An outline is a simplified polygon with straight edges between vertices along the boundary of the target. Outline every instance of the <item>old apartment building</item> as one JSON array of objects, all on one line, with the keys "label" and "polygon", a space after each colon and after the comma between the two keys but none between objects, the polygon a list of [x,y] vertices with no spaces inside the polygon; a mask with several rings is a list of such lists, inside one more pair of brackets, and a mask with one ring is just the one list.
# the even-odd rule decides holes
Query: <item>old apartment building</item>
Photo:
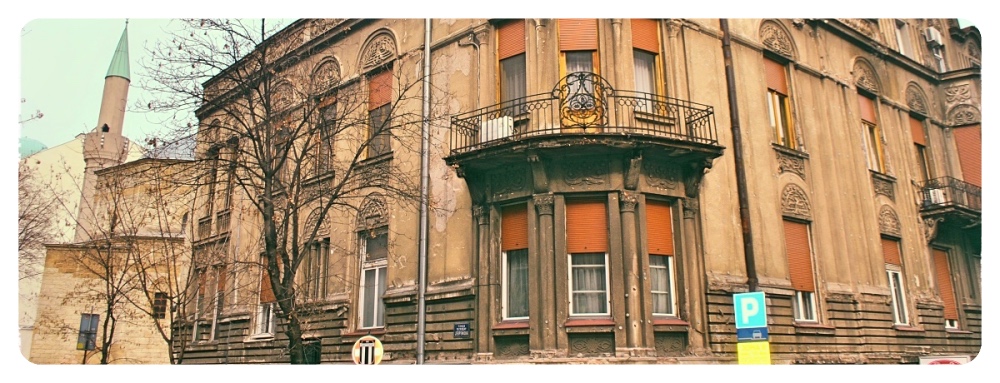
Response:
[{"label": "old apartment building", "polygon": [[[210,162],[192,210],[195,294],[189,316],[174,322],[183,363],[288,363],[287,306],[296,310],[308,363],[351,363],[351,345],[362,335],[376,335],[384,345],[386,363],[588,363],[736,363],[733,293],[765,291],[772,363],[916,363],[921,355],[977,355],[981,346],[981,42],[978,30],[949,19],[303,19],[290,24],[247,57],[265,57],[263,66],[248,58],[206,83],[197,159]],[[280,80],[243,114],[233,106],[263,83],[262,66]],[[355,171],[361,183],[324,214],[315,214]],[[289,267],[265,255],[287,244],[303,261]],[[264,266],[272,260],[286,278],[292,267],[296,283],[278,288]],[[309,160],[291,171],[273,161],[280,150]],[[315,126],[315,135],[282,141],[282,134],[304,125]],[[272,225],[260,210],[296,212]],[[227,79],[240,70],[256,82],[244,87]],[[241,156],[264,152],[263,166]],[[246,116],[263,110],[268,118],[247,122]],[[256,134],[276,140],[257,145]]]}]

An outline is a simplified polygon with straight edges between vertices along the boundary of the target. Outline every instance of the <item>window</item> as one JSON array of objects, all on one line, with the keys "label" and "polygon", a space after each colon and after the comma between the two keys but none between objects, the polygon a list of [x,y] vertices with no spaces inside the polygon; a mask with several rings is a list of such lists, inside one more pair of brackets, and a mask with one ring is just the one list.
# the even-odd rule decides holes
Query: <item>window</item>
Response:
[{"label": "window", "polygon": [[205,268],[197,270],[197,290],[195,298],[195,319],[193,323],[192,342],[207,341],[209,335],[208,328],[209,324],[208,320],[209,316],[207,311],[208,309],[207,282],[207,272]]},{"label": "window", "polygon": [[566,202],[566,223],[567,249],[569,255],[570,315],[610,315],[607,246],[608,231],[607,226],[607,209],[604,201],[580,201]]},{"label": "window", "polygon": [[374,158],[388,153],[392,150],[390,146],[391,128],[390,118],[392,89],[392,71],[387,69],[369,76],[368,80],[369,92],[369,110],[370,122],[368,135],[370,139],[367,150],[367,158]]},{"label": "window", "polygon": [[861,124],[867,158],[868,166],[870,170],[880,173],[886,173],[886,170],[883,145],[881,139],[881,133],[877,122],[876,111],[876,103],[872,98],[859,94],[858,96],[861,113]]},{"label": "window", "polygon": [[306,249],[307,253],[304,266],[302,292],[303,297],[310,299],[323,299],[326,295],[330,247],[329,237],[321,240],[309,243]]},{"label": "window", "polygon": [[911,115],[909,119],[911,133],[917,158],[918,172],[921,181],[926,181],[933,178],[928,160],[926,136],[923,124],[923,121],[920,120]]},{"label": "window", "polygon": [[[523,20],[514,20],[502,24],[498,29],[497,53],[499,62],[500,73],[499,80],[499,99],[504,109],[503,115],[513,116],[522,113],[521,105],[514,105],[520,99],[526,96],[525,33]],[[513,109],[505,109],[509,107]]]},{"label": "window", "polygon": [[947,65],[944,56],[944,46],[940,45],[933,45],[931,48],[933,56],[937,65],[939,72],[947,72]]},{"label": "window", "polygon": [[795,131],[792,121],[786,66],[772,59],[764,57],[767,86],[767,102],[769,122],[774,136],[774,143],[792,149],[797,149],[797,143]]},{"label": "window", "polygon": [[332,164],[334,152],[334,134],[336,130],[336,103],[333,102],[328,105],[321,107],[319,111],[320,120],[318,130],[316,145],[317,145],[316,156],[314,166],[316,176],[322,175],[332,169]]},{"label": "window", "polygon": [[980,124],[976,124],[952,128],[952,133],[958,154],[959,162],[962,173],[962,179],[966,182],[978,186],[982,186],[982,130]]},{"label": "window", "polygon": [[96,345],[97,329],[98,329],[100,314],[95,314],[85,313],[81,315],[80,329],[78,335],[77,350],[96,350]]},{"label": "window", "polygon": [[256,317],[254,329],[254,335],[261,336],[273,336],[275,327],[275,313],[276,299],[268,273],[265,259],[262,255],[261,260],[261,268],[259,288],[259,303],[257,307]]},{"label": "window", "polygon": [[361,307],[359,311],[361,316],[361,328],[384,327],[384,315],[385,305],[382,298],[386,289],[387,258],[388,252],[388,235],[386,227],[360,232],[360,244],[362,264],[361,294],[360,295]]},{"label": "window", "polygon": [[912,53],[911,42],[910,38],[909,27],[905,21],[901,20],[896,20],[895,23],[896,26],[895,33],[898,50],[900,53],[906,56],[910,56]]},{"label": "window", "polygon": [[794,320],[799,321],[814,322],[818,320],[816,312],[814,272],[811,257],[811,247],[808,224],[784,219],[784,228],[786,251],[790,276],[792,287],[795,291],[793,299]]},{"label": "window", "polygon": [[214,314],[212,322],[212,339],[218,339],[221,331],[219,325],[219,321],[222,317],[225,302],[226,280],[226,268],[223,264],[215,267],[216,281],[215,304]]},{"label": "window", "polygon": [[653,315],[677,316],[677,306],[674,259],[674,249],[671,208],[670,204],[658,201],[648,201],[646,207],[647,244],[649,256],[651,294],[653,301]]},{"label": "window", "polygon": [[894,318],[894,323],[898,325],[904,325],[908,324],[908,314],[905,296],[904,281],[902,274],[902,269],[899,242],[896,240],[888,238],[883,238],[881,240],[886,268],[887,278],[891,296],[891,306]]},{"label": "window", "polygon": [[659,88],[657,51],[659,53],[658,25],[655,20],[647,19],[631,19],[635,82],[635,91],[640,93],[653,94],[663,94]]},{"label": "window", "polygon": [[597,19],[558,19],[558,44],[561,54],[562,76],[576,72],[592,72],[597,73],[597,67],[595,66],[598,46]]},{"label": "window", "polygon": [[153,318],[158,319],[164,319],[166,315],[167,307],[167,294],[162,292],[156,292],[154,296],[152,308],[152,312]]},{"label": "window", "polygon": [[528,293],[528,279],[527,210],[526,203],[507,207],[502,210],[501,232],[502,268],[502,311],[503,319],[525,319],[529,316]]},{"label": "window", "polygon": [[951,277],[950,267],[948,263],[948,255],[945,250],[937,249],[932,250],[936,282],[943,304],[943,314],[946,328],[957,329],[959,317],[956,302],[956,296]]}]

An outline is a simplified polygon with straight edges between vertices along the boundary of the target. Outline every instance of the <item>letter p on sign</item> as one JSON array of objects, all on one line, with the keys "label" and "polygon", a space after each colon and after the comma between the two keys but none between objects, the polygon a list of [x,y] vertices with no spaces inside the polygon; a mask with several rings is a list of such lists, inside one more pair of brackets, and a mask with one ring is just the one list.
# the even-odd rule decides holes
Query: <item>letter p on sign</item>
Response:
[{"label": "letter p on sign", "polygon": [[733,299],[737,329],[748,328],[766,327],[767,326],[764,292],[754,292],[748,293],[734,294]]}]

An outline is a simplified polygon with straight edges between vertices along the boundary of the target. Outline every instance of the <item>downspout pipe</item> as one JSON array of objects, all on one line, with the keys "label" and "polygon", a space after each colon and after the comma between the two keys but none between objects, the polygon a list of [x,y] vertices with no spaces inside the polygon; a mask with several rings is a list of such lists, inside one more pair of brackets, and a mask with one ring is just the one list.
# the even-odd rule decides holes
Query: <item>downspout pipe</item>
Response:
[{"label": "downspout pipe", "polygon": [[729,114],[733,139],[733,150],[737,180],[740,220],[749,292],[758,291],[758,279],[756,271],[754,251],[753,247],[745,169],[743,154],[741,132],[735,78],[734,72],[728,19],[722,18],[719,23],[723,34],[722,42],[729,108]]},{"label": "downspout pipe", "polygon": [[416,364],[423,364],[425,359],[424,351],[426,320],[426,305],[425,300],[427,280],[428,235],[429,173],[430,86],[431,26],[431,18],[425,19],[423,83],[422,91],[423,95],[421,138],[420,195],[418,267],[418,304],[417,327],[417,347]]}]

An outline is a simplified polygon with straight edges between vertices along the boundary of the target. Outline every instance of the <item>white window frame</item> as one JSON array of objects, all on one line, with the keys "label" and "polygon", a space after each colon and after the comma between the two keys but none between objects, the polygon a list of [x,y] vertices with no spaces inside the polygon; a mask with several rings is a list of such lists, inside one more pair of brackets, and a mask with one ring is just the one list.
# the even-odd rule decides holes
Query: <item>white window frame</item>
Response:
[{"label": "white window frame", "polygon": [[[605,317],[611,314],[610,274],[609,261],[607,251],[603,253],[574,253],[568,254],[567,262],[568,262],[568,289],[569,297],[569,309],[571,317],[591,317],[596,316]],[[592,255],[594,254],[602,254],[604,259],[603,265],[604,269],[605,285],[604,291],[605,297],[605,311],[597,313],[576,313],[573,309],[573,296],[575,292],[573,288],[573,272],[574,266],[572,262],[573,255]]]},{"label": "white window frame", "polygon": [[945,322],[945,328],[948,329],[957,329],[959,328],[958,324],[958,320],[952,319],[945,319],[944,324]]},{"label": "white window frame", "polygon": [[893,312],[894,320],[894,324],[899,325],[908,325],[908,309],[906,303],[905,287],[902,284],[904,280],[900,266],[886,263],[886,273],[888,280],[891,298],[891,305]]},{"label": "white window frame", "polygon": [[795,321],[800,322],[818,322],[815,298],[815,293],[806,291],[795,291],[793,297],[793,313]]},{"label": "white window frame", "polygon": [[[378,279],[379,273],[379,269],[385,269],[385,275],[387,279],[387,262],[388,254],[383,258],[372,261],[366,261],[368,236],[369,230],[366,230],[359,233],[359,250],[361,266],[360,269],[360,281],[358,301],[358,329],[385,328],[385,322],[384,314],[378,302],[382,301],[382,297],[377,294],[380,282],[385,282]],[[366,272],[370,270],[374,270],[375,280],[373,285],[376,290],[374,307],[369,308],[365,306],[366,281]],[[365,314],[368,309],[374,310],[372,314],[373,322],[371,326],[365,326],[364,319]],[[380,235],[385,235],[387,251],[388,253],[388,232],[386,226],[381,228],[371,229]]]},{"label": "white window frame", "polygon": [[[657,266],[656,269],[664,268],[666,269],[669,291],[663,291],[651,290],[651,295],[667,293],[669,294],[669,300],[668,304],[669,308],[669,312],[665,313],[657,312],[653,309],[653,315],[663,317],[678,317],[676,287],[676,281],[675,277],[676,273],[674,263],[674,256],[652,254],[649,258],[656,257],[662,257],[666,258],[666,267],[661,267]],[[650,261],[650,272],[652,275],[654,267]]]},{"label": "white window frame", "polygon": [[905,21],[896,19],[895,22],[895,35],[899,52],[903,55],[909,57],[912,53],[912,48],[908,25]]},{"label": "white window frame", "polygon": [[275,323],[275,308],[276,302],[269,303],[258,303],[256,311],[253,337],[271,337],[274,335]]},{"label": "white window frame", "polygon": [[[501,267],[502,271],[501,280],[501,296],[502,320],[525,320],[529,318],[529,316],[521,316],[515,317],[509,316],[508,309],[509,311],[509,279],[508,252],[504,250],[501,254]],[[528,249],[517,249],[516,251],[525,251],[527,254]]]}]

